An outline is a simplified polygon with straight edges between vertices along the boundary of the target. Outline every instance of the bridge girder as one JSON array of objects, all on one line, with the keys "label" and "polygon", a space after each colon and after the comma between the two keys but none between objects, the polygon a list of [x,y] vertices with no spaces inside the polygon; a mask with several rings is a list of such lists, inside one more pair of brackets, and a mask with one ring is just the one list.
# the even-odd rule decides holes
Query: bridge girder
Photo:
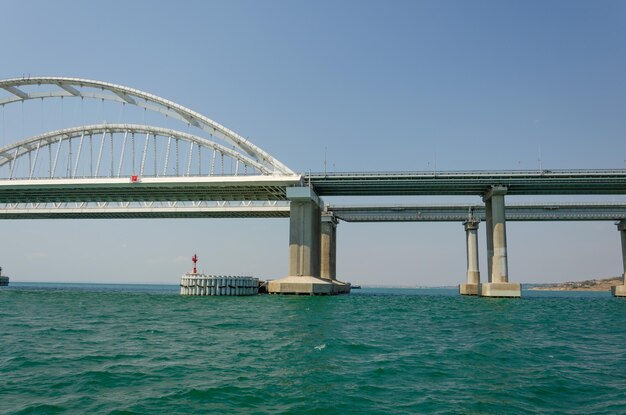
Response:
[{"label": "bridge girder", "polygon": [[0,209],[0,219],[115,219],[174,218],[289,218],[289,204],[274,204],[268,203],[261,205],[248,205],[244,203],[210,205],[206,203],[181,205],[175,203],[157,204],[151,202],[143,205],[134,204],[126,206],[106,203],[98,204],[69,203],[57,204],[45,204],[45,206],[37,206],[37,204],[18,204]]},{"label": "bridge girder", "polygon": [[[0,219],[84,219],[161,218],[288,218],[290,214],[289,201],[258,202],[246,201],[222,202],[82,202],[8,203],[0,207]],[[373,206],[327,205],[325,211],[340,220],[347,222],[476,222],[485,221],[485,209],[484,205],[460,204],[458,205],[401,205]],[[507,206],[505,214],[507,221],[616,221],[626,220],[626,203],[589,203],[569,204],[551,203],[547,204],[520,204]]]},{"label": "bridge girder", "polygon": [[545,170],[543,171],[489,171],[415,172],[373,172],[351,173],[317,173],[307,174],[306,179],[320,196],[398,196],[402,195],[435,196],[445,195],[452,196],[469,195],[482,196],[495,186],[504,187],[507,195],[577,195],[605,195],[626,194],[626,170]]},{"label": "bridge girder", "polygon": [[297,174],[289,176],[247,176],[225,177],[150,177],[135,181],[131,178],[65,179],[19,180],[0,180],[0,203],[54,203],[77,202],[170,201],[257,201],[286,200],[286,187],[300,185],[301,179]]},{"label": "bridge girder", "polygon": [[[372,206],[327,205],[326,210],[338,219],[348,222],[443,222],[486,221],[485,205],[462,204],[456,205],[449,205],[388,205]],[[505,217],[507,221],[617,221],[626,219],[626,203],[549,203],[545,204],[519,204],[506,206]]]}]

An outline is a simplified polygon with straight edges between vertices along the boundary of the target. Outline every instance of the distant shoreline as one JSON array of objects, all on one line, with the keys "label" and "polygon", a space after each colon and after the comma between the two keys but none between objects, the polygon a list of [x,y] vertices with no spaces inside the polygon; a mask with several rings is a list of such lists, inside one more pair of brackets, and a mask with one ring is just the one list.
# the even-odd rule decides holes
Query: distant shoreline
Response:
[{"label": "distant shoreline", "polygon": [[623,281],[622,277],[610,277],[612,278],[600,279],[596,279],[574,282],[569,282],[545,284],[530,287],[529,290],[546,291],[610,291],[612,286],[622,285]]},{"label": "distant shoreline", "polygon": [[[623,281],[622,277],[613,277],[604,279],[596,279],[573,282],[571,281],[559,283],[522,283],[523,290],[538,291],[610,291],[612,286],[622,285]],[[52,286],[56,285],[79,286],[149,286],[162,287],[167,286],[178,287],[177,283],[141,282],[132,283],[126,282],[109,283],[99,282],[77,282],[23,281],[11,281],[11,286],[21,286],[25,287],[30,286]],[[421,286],[399,285],[367,284],[358,284],[364,289],[409,289],[456,290],[459,286]]]}]

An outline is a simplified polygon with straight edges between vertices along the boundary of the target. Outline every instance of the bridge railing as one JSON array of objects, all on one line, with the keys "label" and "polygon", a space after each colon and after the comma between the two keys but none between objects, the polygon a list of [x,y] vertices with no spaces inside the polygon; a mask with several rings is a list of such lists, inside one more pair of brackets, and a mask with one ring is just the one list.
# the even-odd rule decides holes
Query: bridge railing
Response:
[{"label": "bridge railing", "polygon": [[439,171],[371,171],[349,172],[313,172],[303,173],[303,177],[313,179],[351,177],[421,177],[431,177],[435,176],[456,177],[499,177],[503,176],[522,177],[532,177],[549,175],[554,176],[576,177],[583,176],[626,175],[626,169],[574,169],[534,170],[471,170],[465,171],[461,170]]}]

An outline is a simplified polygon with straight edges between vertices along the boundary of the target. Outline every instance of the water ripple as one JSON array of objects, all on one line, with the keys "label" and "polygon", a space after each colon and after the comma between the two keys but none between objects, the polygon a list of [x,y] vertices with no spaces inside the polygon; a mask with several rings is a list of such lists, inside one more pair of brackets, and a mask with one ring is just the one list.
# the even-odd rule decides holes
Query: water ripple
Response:
[{"label": "water ripple", "polygon": [[626,413],[626,302],[599,295],[530,295],[520,300],[461,298],[452,291],[418,290],[364,290],[351,296],[315,297],[181,298],[173,291],[148,291],[99,288],[16,289],[0,290],[0,309],[5,310],[0,327],[0,414],[100,413],[111,414],[178,413],[316,414],[406,414],[421,413],[444,414],[526,413],[597,414]]}]

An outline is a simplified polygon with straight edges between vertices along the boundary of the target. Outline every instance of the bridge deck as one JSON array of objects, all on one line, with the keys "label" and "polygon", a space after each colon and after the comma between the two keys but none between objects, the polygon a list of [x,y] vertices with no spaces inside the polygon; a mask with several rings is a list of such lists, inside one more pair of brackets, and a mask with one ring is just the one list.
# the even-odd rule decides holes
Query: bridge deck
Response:
[{"label": "bridge deck", "polygon": [[[290,214],[289,202],[279,202],[278,204],[258,205],[234,204],[212,205],[143,203],[125,206],[110,204],[64,204],[57,206],[29,204],[8,205],[0,208],[0,219],[112,219],[135,218],[288,218]],[[346,206],[328,205],[325,209],[339,219],[348,222],[460,222],[468,220],[485,220],[485,209],[483,205],[461,204],[457,205],[394,205]],[[507,205],[505,213],[507,221],[613,221],[626,220],[626,203],[616,203],[604,204],[589,203],[585,204],[555,204]]]},{"label": "bridge deck", "polygon": [[[341,206],[329,205],[326,209],[339,219],[348,222],[442,222],[474,220],[485,221],[486,216],[484,205],[476,205],[465,204],[461,205],[398,205],[376,206]],[[621,220],[626,219],[626,203],[599,204],[595,203],[577,204],[552,204],[506,205],[505,216],[507,221],[574,221]]]},{"label": "bridge deck", "polygon": [[18,206],[0,209],[0,219],[125,219],[158,218],[288,218],[290,213],[289,206],[249,206],[196,207],[192,206],[176,207],[159,206],[155,207],[73,207],[39,207]]},{"label": "bridge deck", "polygon": [[305,182],[310,182],[320,196],[369,196],[412,195],[482,195],[493,185],[507,186],[508,190],[507,195],[561,195],[626,194],[626,170],[545,170],[543,171],[480,171],[458,172],[410,172],[312,173],[305,176]]},{"label": "bridge deck", "polygon": [[0,203],[48,203],[71,202],[115,202],[152,201],[191,201],[214,200],[224,201],[235,200],[241,201],[250,200],[286,200],[286,187],[300,184],[300,176],[247,176],[225,177],[172,177],[154,178],[144,177],[134,183],[130,178],[90,179],[51,179],[29,180],[0,180]]}]

